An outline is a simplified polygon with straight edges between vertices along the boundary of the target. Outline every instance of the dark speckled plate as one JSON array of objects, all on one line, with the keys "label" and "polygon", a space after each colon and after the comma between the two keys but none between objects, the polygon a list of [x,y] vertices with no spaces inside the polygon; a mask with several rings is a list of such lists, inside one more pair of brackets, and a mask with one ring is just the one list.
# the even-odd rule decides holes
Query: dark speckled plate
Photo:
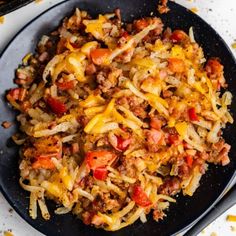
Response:
[{"label": "dark speckled plate", "polygon": [[[18,126],[14,125],[9,129],[0,128],[0,186],[2,192],[9,202],[20,215],[29,223],[37,229],[47,235],[84,236],[105,236],[109,235],[116,236],[150,236],[154,235],[163,236],[173,235],[185,229],[211,209],[220,198],[235,174],[236,164],[236,126],[229,126],[224,131],[224,136],[227,142],[233,146],[230,153],[231,159],[231,163],[225,167],[210,166],[209,171],[204,176],[201,181],[201,185],[197,190],[193,197],[184,197],[180,195],[177,199],[177,203],[171,205],[164,220],[157,223],[148,217],[147,223],[143,224],[138,221],[134,224],[117,232],[107,232],[87,226],[70,214],[58,216],[53,214],[56,205],[49,201],[49,207],[52,217],[50,221],[45,221],[39,216],[37,220],[32,220],[28,214],[29,194],[21,189],[18,183],[19,176],[18,171],[18,149],[10,143],[9,138],[16,130]],[[29,52],[34,50],[36,44],[42,34],[46,34],[53,30],[60,22],[63,17],[71,14],[75,7],[87,10],[93,15],[111,11],[117,7],[121,8],[122,16],[125,21],[130,21],[135,18],[147,16],[152,12],[156,14],[156,6],[157,0],[131,0],[127,1],[121,0],[75,0],[64,2],[55,6],[38,17],[21,30],[7,47],[1,56],[0,63],[0,93],[1,97],[0,104],[0,123],[5,120],[14,122],[15,118],[15,114],[9,107],[5,101],[5,91],[10,88],[15,86],[13,82],[15,68],[17,68],[23,56]],[[186,9],[172,2],[169,3],[171,10],[168,14],[161,16],[165,24],[173,29],[180,28],[188,31],[189,27],[193,26],[196,40],[203,47],[206,57],[220,57],[225,68],[225,75],[231,92],[236,96],[236,82],[235,78],[236,72],[236,65],[232,55],[220,36],[206,23],[200,18]],[[236,97],[234,96],[232,111],[235,119],[236,109]]]},{"label": "dark speckled plate", "polygon": [[3,2],[5,3],[0,4],[0,16],[4,15],[15,10],[28,4],[33,1],[35,0],[7,0],[5,1]]}]

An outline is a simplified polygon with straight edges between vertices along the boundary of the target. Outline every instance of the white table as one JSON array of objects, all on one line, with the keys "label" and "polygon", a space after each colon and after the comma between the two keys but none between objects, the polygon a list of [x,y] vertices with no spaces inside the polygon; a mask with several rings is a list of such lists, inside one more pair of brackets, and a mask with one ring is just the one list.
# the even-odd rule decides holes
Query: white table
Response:
[{"label": "white table", "polygon": [[[224,39],[229,46],[236,40],[236,21],[235,17],[236,11],[236,0],[177,0],[175,1],[189,8],[197,8],[197,13],[206,21],[211,24]],[[44,0],[39,3],[33,3],[5,16],[5,20],[4,24],[0,25],[0,51],[2,50],[12,37],[16,34],[19,29],[36,16],[53,5],[63,0]],[[11,210],[10,206],[0,193],[0,235],[3,234],[3,231],[11,229],[15,236],[38,236],[43,235],[27,224],[24,220],[20,218],[18,214]],[[236,205],[220,217],[203,231],[199,236],[213,236],[213,231],[219,236],[230,236],[236,235],[236,232],[231,231],[231,227],[236,227],[236,223],[225,222],[227,214],[232,214],[236,215]],[[236,58],[236,50],[231,48],[234,55]]]}]

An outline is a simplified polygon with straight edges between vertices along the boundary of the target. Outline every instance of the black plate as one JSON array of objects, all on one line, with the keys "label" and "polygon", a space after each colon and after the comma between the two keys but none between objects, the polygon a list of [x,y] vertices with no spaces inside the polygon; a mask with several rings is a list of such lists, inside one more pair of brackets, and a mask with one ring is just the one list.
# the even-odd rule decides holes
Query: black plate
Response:
[{"label": "black plate", "polygon": [[28,4],[33,1],[35,0],[6,0],[5,3],[1,4],[0,5],[0,16],[4,15],[15,10]]},{"label": "black plate", "polygon": [[[109,235],[118,236],[122,236],[133,235],[137,236],[144,235],[149,236],[153,235],[164,236],[175,234],[194,223],[198,219],[204,215],[220,198],[234,176],[236,168],[236,126],[229,126],[224,131],[224,136],[227,142],[232,145],[231,155],[231,162],[227,167],[210,166],[209,171],[204,176],[201,181],[201,185],[197,190],[193,197],[187,197],[179,196],[176,204],[172,204],[167,213],[167,217],[158,223],[150,219],[144,224],[138,222],[126,228],[114,233],[104,231],[87,226],[70,214],[59,216],[52,214],[52,219],[49,221],[45,221],[40,217],[36,220],[32,220],[28,215],[29,194],[21,189],[18,183],[18,159],[17,148],[10,143],[9,138],[16,130],[16,125],[6,130],[0,127],[0,148],[1,152],[0,159],[0,183],[1,189],[4,195],[17,212],[29,223],[37,229],[47,235],[54,236],[52,235],[103,236]],[[19,32],[2,54],[0,62],[0,92],[1,96],[0,105],[0,122],[6,120],[11,121],[15,121],[15,114],[5,102],[4,94],[6,90],[14,86],[13,81],[15,69],[21,61],[22,57],[29,52],[34,50],[36,43],[42,35],[48,33],[59,25],[61,19],[65,16],[71,14],[75,7],[88,10],[90,14],[95,15],[99,13],[109,12],[117,7],[121,8],[123,19],[127,21],[144,16],[149,15],[151,11],[156,14],[156,0],[132,0],[128,1],[120,0],[105,0],[101,1],[93,0],[78,0],[60,3],[39,16]],[[196,15],[184,8],[172,2],[169,3],[171,10],[168,14],[161,16],[166,26],[170,26],[172,29],[179,28],[188,31],[189,27],[193,26],[196,39],[204,49],[206,57],[215,56],[220,57],[225,67],[225,74],[231,92],[236,95],[236,64],[232,55],[220,36],[206,23]],[[235,119],[236,111],[236,101],[235,96],[233,100],[232,111]],[[51,214],[55,208],[54,203],[50,202],[49,207]]]}]

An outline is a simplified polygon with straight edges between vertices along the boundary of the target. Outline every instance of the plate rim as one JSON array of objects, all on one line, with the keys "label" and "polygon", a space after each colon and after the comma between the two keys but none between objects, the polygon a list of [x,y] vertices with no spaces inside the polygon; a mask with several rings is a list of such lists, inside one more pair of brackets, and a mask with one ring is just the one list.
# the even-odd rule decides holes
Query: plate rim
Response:
[{"label": "plate rim", "polygon": [[0,4],[0,16],[3,16],[18,9],[27,5],[34,1],[34,0],[21,1],[20,3],[17,3],[17,0],[14,0],[14,1],[2,4],[2,7]]},{"label": "plate rim", "polygon": [[[228,190],[232,183],[236,178],[236,170],[235,170],[227,184],[225,186],[222,192],[218,196],[215,200],[215,201],[211,203],[205,212],[204,212],[193,221],[179,230],[175,232],[172,236],[177,235],[181,233],[186,232],[201,219],[217,204]],[[64,0],[48,8],[32,19],[16,32],[14,36],[8,41],[6,45],[0,53],[0,60],[1,60],[4,54],[8,49],[12,43],[20,33],[21,33],[30,25],[34,23],[34,21],[35,21],[46,13],[61,5],[65,4],[65,3],[71,1],[69,0]],[[3,188],[0,183],[0,191],[6,200],[19,216],[32,227],[41,233],[45,234],[46,236],[47,232],[47,231],[43,229],[40,225],[32,224],[24,215],[15,205],[10,199],[10,198],[7,193],[3,190]],[[233,54],[230,48],[225,41],[221,36],[211,25],[198,15],[191,12],[189,9],[182,5],[178,3],[174,2],[169,2],[169,4],[173,5],[177,5],[183,8],[191,14],[192,14],[214,31],[214,32],[217,36],[222,42],[230,55],[236,67],[236,59]],[[29,0],[26,4],[22,5],[23,6],[27,5],[29,3],[35,1],[33,0]],[[18,6],[20,7],[14,8],[17,9],[21,7],[22,6]],[[63,19],[66,16],[62,16]],[[0,15],[1,17],[1,13],[0,11]],[[13,11],[15,10],[10,10]]]}]

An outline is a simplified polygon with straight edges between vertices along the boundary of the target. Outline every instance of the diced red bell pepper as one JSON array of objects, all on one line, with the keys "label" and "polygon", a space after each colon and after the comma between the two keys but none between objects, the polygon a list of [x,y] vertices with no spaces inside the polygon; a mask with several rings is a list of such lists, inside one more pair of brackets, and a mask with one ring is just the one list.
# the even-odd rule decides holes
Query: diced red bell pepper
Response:
[{"label": "diced red bell pepper", "polygon": [[57,115],[61,115],[67,111],[65,104],[63,103],[59,100],[50,96],[50,97],[47,98],[46,102],[50,108],[52,112],[56,114]]},{"label": "diced red bell pepper", "polygon": [[141,186],[137,185],[136,184],[133,188],[132,194],[131,197],[134,202],[135,200],[135,203],[142,207],[146,207],[151,205],[152,203],[145,192],[144,191]]},{"label": "diced red bell pepper", "polygon": [[120,136],[116,136],[117,138],[117,149],[121,151],[125,151],[127,149],[131,142],[131,138],[129,138],[125,139]]},{"label": "diced red bell pepper", "polygon": [[180,144],[181,142],[181,141],[178,134],[169,134],[168,136],[168,140],[170,144],[176,146]]},{"label": "diced red bell pepper", "polygon": [[96,168],[93,172],[94,179],[95,178],[99,180],[105,180],[107,177],[108,172],[106,168],[102,167],[98,168]]},{"label": "diced red bell pepper", "polygon": [[140,19],[134,22],[134,27],[138,30],[140,31],[147,27],[149,24],[147,20],[148,19],[143,19],[145,18],[141,19]]},{"label": "diced red bell pepper", "polygon": [[65,90],[73,89],[75,86],[74,81],[70,80],[72,81],[57,82],[56,84],[59,89],[60,90],[64,91]]},{"label": "diced red bell pepper", "polygon": [[14,100],[18,100],[19,99],[20,91],[22,89],[18,88],[13,88],[15,89],[11,89],[8,93],[8,96],[11,96]]},{"label": "diced red bell pepper", "polygon": [[215,58],[212,58],[208,60],[205,68],[206,71],[208,76],[210,77],[212,76],[216,78],[220,76],[221,76],[224,67],[223,66],[219,61],[219,60]]},{"label": "diced red bell pepper", "polygon": [[196,113],[195,108],[192,108],[188,109],[189,120],[190,119],[192,121],[199,121],[199,118]]},{"label": "diced red bell pepper", "polygon": [[189,168],[190,167],[191,169],[193,162],[193,157],[189,155],[187,155],[186,158],[186,162]]},{"label": "diced red bell pepper", "polygon": [[88,165],[90,169],[94,170],[101,167],[105,167],[110,163],[116,158],[116,156],[113,152],[104,150],[98,150],[96,151],[91,151],[86,154],[85,161],[87,165]]},{"label": "diced red bell pepper", "polygon": [[122,37],[126,39],[129,37],[129,33],[126,31],[125,31],[121,34],[121,38]]},{"label": "diced red bell pepper", "polygon": [[178,43],[182,42],[187,39],[188,39],[188,36],[184,31],[180,30],[177,30],[173,31],[173,32],[170,38],[174,43]]}]

